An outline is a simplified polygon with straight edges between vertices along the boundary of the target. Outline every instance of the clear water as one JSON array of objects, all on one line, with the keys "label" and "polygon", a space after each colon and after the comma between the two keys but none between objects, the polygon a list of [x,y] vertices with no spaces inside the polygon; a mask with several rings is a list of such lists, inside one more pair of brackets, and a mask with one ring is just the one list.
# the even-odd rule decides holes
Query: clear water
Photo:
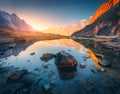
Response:
[{"label": "clear water", "polygon": [[[33,71],[35,68],[39,68],[43,65],[41,64],[45,64],[45,62],[43,61],[41,61],[40,57],[45,53],[51,53],[55,54],[61,51],[65,51],[69,53],[75,57],[78,62],[78,63],[82,63],[84,62],[83,57],[87,55],[86,50],[83,45],[80,44],[70,39],[69,40],[67,39],[58,39],[60,40],[56,40],[40,41],[36,42],[29,46],[24,50],[20,52],[17,56],[12,55],[4,59],[3,58],[3,62],[6,62],[5,66],[11,65],[15,67],[25,68],[29,70],[29,71]],[[54,59],[49,61],[46,63],[50,63],[50,64],[54,65]],[[31,55],[29,54],[33,53],[34,51],[35,55]],[[92,62],[91,59],[88,61]]]},{"label": "clear water", "polygon": [[[42,84],[55,83],[55,88],[54,88],[56,93],[54,94],[67,94],[65,93],[72,94],[76,94],[81,93],[86,94],[91,92],[91,94],[96,94],[96,92],[100,92],[97,94],[104,94],[102,93],[109,92],[110,94],[115,91],[111,89],[111,92],[110,89],[112,87],[108,88],[107,88],[105,92],[103,91],[106,85],[109,87],[109,82],[106,82],[105,84],[106,78],[107,77],[109,78],[107,79],[108,81],[111,75],[112,74],[101,73],[103,72],[98,73],[94,73],[90,70],[95,69],[97,69],[97,66],[96,66],[91,58],[86,59],[83,57],[87,57],[88,55],[87,51],[86,53],[86,48],[82,45],[76,42],[71,39],[61,39],[57,40],[52,40],[40,41],[30,44],[32,45],[27,46],[25,46],[29,44],[19,45],[17,47],[5,53],[8,56],[5,58],[1,58],[2,62],[5,62],[4,67],[6,66],[10,66],[17,67],[21,69],[26,69],[29,71],[34,73],[35,75],[35,77],[33,78],[40,79],[40,78],[44,79],[37,84]],[[41,61],[40,57],[45,53],[51,53],[55,54],[59,52],[60,51],[65,51],[69,53],[74,56],[78,63],[76,70],[73,70],[69,72],[65,72],[58,70],[55,64],[54,63],[54,59],[50,60],[51,61],[45,62]],[[86,68],[80,68],[79,64],[81,63],[85,63],[86,64]],[[34,55],[30,55],[30,53],[34,53],[32,52],[36,53]],[[8,53],[13,53],[15,54],[8,55]],[[92,83],[93,83],[93,85],[89,84]]]}]

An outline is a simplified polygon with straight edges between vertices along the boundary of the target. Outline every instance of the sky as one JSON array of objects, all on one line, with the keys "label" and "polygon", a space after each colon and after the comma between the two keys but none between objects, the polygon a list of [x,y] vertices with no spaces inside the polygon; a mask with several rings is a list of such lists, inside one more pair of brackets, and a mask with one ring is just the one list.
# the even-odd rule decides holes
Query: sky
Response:
[{"label": "sky", "polygon": [[65,26],[77,23],[78,22],[81,20],[90,18],[95,12],[103,2],[107,1],[105,0],[0,0],[0,10],[5,11],[11,14],[14,13],[15,13],[22,19],[23,19],[30,25],[36,29],[42,30],[45,29],[55,27]]}]

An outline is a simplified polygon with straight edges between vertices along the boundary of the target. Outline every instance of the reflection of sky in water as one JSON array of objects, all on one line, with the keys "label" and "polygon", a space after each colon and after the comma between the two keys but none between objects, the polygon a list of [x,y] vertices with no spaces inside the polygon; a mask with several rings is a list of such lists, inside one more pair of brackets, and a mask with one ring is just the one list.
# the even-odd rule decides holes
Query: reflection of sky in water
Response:
[{"label": "reflection of sky in water", "polygon": [[[55,54],[59,52],[60,51],[65,51],[69,53],[75,57],[75,58],[78,62],[78,64],[76,72],[77,75],[85,75],[87,74],[88,78],[91,74],[91,67],[95,66],[94,65],[93,60],[89,58],[84,61],[84,56],[88,56],[87,52],[86,54],[86,49],[84,48],[85,47],[76,42],[70,39],[60,39],[58,40],[41,41],[39,41],[33,44],[23,51],[22,51],[16,56],[11,56],[6,59],[4,59],[4,63],[5,62],[7,63],[3,66],[12,66],[22,68],[20,69],[24,68],[28,69],[30,71],[35,70],[33,69],[39,68],[38,73],[37,71],[33,71],[36,72],[34,73],[41,74],[40,76],[44,78],[49,80],[49,78],[48,76],[50,71],[52,71],[54,72],[54,76],[53,74],[52,78],[50,76],[50,80],[51,79],[54,79],[59,78],[57,79],[59,84],[60,84],[59,82],[61,81],[60,77],[57,76],[60,76],[57,69],[55,64],[54,63],[54,59],[50,60],[51,61],[45,62],[41,61],[40,57],[45,53],[53,53]],[[84,63],[86,64],[86,68],[84,69],[80,68],[79,65],[80,63]],[[35,55],[32,55],[32,56],[29,54],[33,52],[35,52]],[[44,66],[48,66],[48,69],[44,68]]]},{"label": "reflection of sky in water", "polygon": [[[44,63],[44,62],[40,60],[40,58],[43,54],[44,53],[52,53],[56,54],[58,52],[63,50],[70,53],[72,55],[80,62],[83,62],[83,56],[86,55],[85,48],[83,46],[76,42],[70,39],[69,40],[67,39],[62,39],[58,40],[53,40],[43,41],[39,41],[33,44],[23,51],[20,52],[18,56],[14,57],[16,56],[11,56],[7,58],[8,59],[3,61],[6,62],[6,67],[9,64],[15,66],[15,67],[26,68],[29,70],[33,70],[33,69],[41,67],[42,63]],[[30,53],[33,53],[31,52],[35,52],[35,55],[31,56]],[[49,61],[48,60],[48,64],[49,62],[54,63],[54,60]]]},{"label": "reflection of sky in water", "polygon": [[[50,83],[55,82],[56,86],[56,92],[60,92],[60,94],[67,94],[65,93],[72,94],[81,94],[83,93],[78,93],[83,91],[80,90],[85,90],[91,87],[90,83],[91,81],[95,83],[94,87],[96,91],[96,88],[100,90],[104,90],[104,82],[106,82],[105,78],[106,79],[112,81],[108,78],[110,78],[110,75],[105,73],[100,72],[98,73],[94,73],[90,70],[93,69],[97,69],[92,59],[90,58],[85,59],[84,57],[88,57],[88,54],[86,50],[83,46],[76,42],[72,40],[68,39],[62,39],[58,40],[40,41],[39,41],[29,46],[25,50],[20,52],[19,55],[15,56],[11,56],[6,59],[2,59],[4,60],[1,62],[5,62],[7,63],[3,66],[9,66],[13,65],[13,66],[22,68],[26,68],[34,74],[34,78],[38,79],[43,78],[43,80],[40,80],[39,84],[46,83]],[[50,60],[51,61],[45,62],[41,61],[40,58],[43,54],[44,53],[56,53],[63,50],[73,55],[78,62],[77,70],[70,74],[62,73],[57,69],[55,64],[54,63],[54,59]],[[65,75],[67,76],[71,75],[72,78],[68,80],[66,80],[61,79],[61,77],[64,77],[67,79],[65,76]],[[86,64],[86,68],[80,68],[79,64],[81,63],[85,63]],[[35,52],[35,55],[32,56],[29,54],[33,52]],[[48,66],[48,68],[45,68],[45,66]],[[109,88],[107,90],[111,92]],[[39,69],[35,70],[34,69],[38,68]],[[93,94],[97,94],[95,93],[90,93]],[[27,61],[30,60],[30,62]],[[35,71],[32,71],[33,69]],[[86,85],[83,84],[86,83]],[[89,92],[85,93],[88,94],[88,93]],[[77,92],[78,90],[79,92]],[[92,92],[94,92],[93,90]],[[102,94],[101,92],[100,94]],[[108,83],[109,85],[109,82]],[[65,87],[67,88],[64,88]]]}]

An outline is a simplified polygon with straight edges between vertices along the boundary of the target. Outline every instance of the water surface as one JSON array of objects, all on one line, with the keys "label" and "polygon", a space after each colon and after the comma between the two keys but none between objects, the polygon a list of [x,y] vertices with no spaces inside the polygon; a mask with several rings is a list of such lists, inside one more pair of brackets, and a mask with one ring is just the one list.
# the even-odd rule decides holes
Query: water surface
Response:
[{"label": "water surface", "polygon": [[[41,90],[40,91],[37,89],[40,88],[45,84],[50,84],[50,83],[54,84],[52,93],[55,94],[67,94],[65,93],[72,94],[88,94],[88,93],[92,94],[96,94],[96,91],[98,94],[102,94],[107,93],[111,94],[116,91],[116,94],[117,94],[119,87],[120,83],[119,79],[116,78],[116,71],[114,70],[109,69],[110,71],[110,73],[98,71],[99,70],[92,58],[85,58],[89,56],[88,52],[87,54],[87,49],[81,44],[72,40],[73,39],[61,39],[57,40],[52,40],[40,41],[33,43],[28,43],[16,45],[16,47],[12,49],[10,49],[5,53],[4,58],[1,58],[2,67],[12,66],[12,67],[20,69],[26,69],[33,74],[30,75],[32,76],[30,77],[36,81],[38,81],[36,85],[38,88],[34,90],[34,92],[42,92],[43,94],[46,93]],[[54,63],[54,59],[51,60],[47,62],[41,61],[40,57],[45,53],[51,53],[55,54],[59,52],[62,51],[64,51],[70,53],[76,59],[78,63],[77,68],[70,71],[59,71]],[[81,63],[85,63],[86,64],[86,68],[82,68],[78,65]],[[32,55],[30,54],[34,52],[36,54]],[[35,94],[39,94],[37,93],[32,93]],[[103,89],[106,88],[106,90]],[[41,79],[43,80],[38,80]],[[9,52],[9,56],[8,54]]]}]

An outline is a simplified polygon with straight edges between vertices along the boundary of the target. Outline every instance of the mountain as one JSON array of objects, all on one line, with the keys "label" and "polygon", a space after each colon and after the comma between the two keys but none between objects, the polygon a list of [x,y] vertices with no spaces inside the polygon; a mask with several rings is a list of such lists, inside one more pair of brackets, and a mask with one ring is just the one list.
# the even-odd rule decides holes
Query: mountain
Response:
[{"label": "mountain", "polygon": [[63,26],[65,27],[60,27],[56,28],[58,27],[54,28],[51,28],[41,31],[45,33],[49,33],[49,32],[54,34],[58,34],[62,35],[69,36],[74,33],[74,32],[83,28],[88,24],[89,20],[83,19],[85,20],[82,20],[79,22],[73,25]]},{"label": "mountain", "polygon": [[108,0],[100,6],[94,15],[90,20],[90,24],[88,25],[84,28],[83,29],[76,32],[71,36],[88,36],[101,35],[105,35],[109,36],[112,35],[110,36],[115,35],[120,35],[120,0]]},{"label": "mountain", "polygon": [[[24,51],[25,49],[34,43],[35,42],[31,42],[29,43],[15,44],[4,44],[0,46],[0,53],[4,53],[1,55],[0,54],[0,59],[3,58],[10,57],[11,55],[16,56],[20,54],[20,52]],[[11,46],[9,45],[15,45],[15,46],[11,48],[13,49],[10,49]],[[5,50],[5,51],[4,52],[4,50]]]},{"label": "mountain", "polygon": [[32,27],[28,25],[25,21],[20,19],[16,14],[10,14],[6,12],[2,11],[0,11],[0,28],[7,29],[15,30],[24,31],[32,31]]},{"label": "mountain", "polygon": [[[0,44],[11,43],[22,43],[30,41],[36,41],[40,40],[53,39],[63,38],[64,37],[64,38],[67,36],[62,36],[57,34],[44,33],[33,30],[32,27],[28,25],[25,21],[20,19],[16,14],[10,14],[6,12],[2,11],[0,11]],[[22,31],[24,32],[21,32]],[[31,32],[32,31],[34,32]]]},{"label": "mountain", "polygon": [[96,13],[94,15],[90,20],[90,25],[92,23],[98,18],[105,13],[110,9],[114,8],[114,6],[116,6],[120,1],[120,0],[107,0],[107,2],[103,3],[98,9]]}]

